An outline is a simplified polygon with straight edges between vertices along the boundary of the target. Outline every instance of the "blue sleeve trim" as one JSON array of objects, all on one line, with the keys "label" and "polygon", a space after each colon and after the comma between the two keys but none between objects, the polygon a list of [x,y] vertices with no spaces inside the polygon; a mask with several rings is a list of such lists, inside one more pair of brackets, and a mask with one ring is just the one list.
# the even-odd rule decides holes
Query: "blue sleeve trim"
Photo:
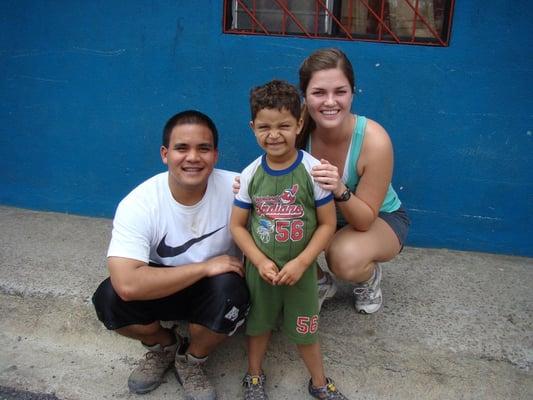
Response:
[{"label": "blue sleeve trim", "polygon": [[237,199],[234,199],[234,205],[241,208],[246,209],[250,209],[252,208],[252,204],[250,203],[244,202]]},{"label": "blue sleeve trim", "polygon": [[330,193],[329,195],[319,200],[316,200],[315,202],[315,206],[318,207],[319,207],[328,203],[331,201],[333,201],[333,195]]}]

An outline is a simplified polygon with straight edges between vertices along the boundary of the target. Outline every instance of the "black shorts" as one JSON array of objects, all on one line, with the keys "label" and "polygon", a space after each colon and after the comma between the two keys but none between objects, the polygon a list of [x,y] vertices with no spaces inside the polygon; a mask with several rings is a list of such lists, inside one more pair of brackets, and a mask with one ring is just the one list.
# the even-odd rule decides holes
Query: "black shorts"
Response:
[{"label": "black shorts", "polygon": [[99,320],[110,330],[115,330],[129,325],[138,324],[145,325],[158,321],[186,321],[204,326],[215,332],[230,335],[243,323],[249,307],[249,295],[245,280],[235,273],[232,272],[202,279],[194,284],[172,295],[159,299],[140,301],[124,301],[117,294],[108,278],[102,282],[94,294],[92,300]]}]

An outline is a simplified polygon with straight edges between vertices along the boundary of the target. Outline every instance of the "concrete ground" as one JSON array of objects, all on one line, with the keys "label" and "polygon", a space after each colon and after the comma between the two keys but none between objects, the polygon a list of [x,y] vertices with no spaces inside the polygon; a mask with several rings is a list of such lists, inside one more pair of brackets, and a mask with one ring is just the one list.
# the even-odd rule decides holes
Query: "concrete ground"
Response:
[{"label": "concrete ground", "polygon": [[[356,314],[352,308],[349,284],[341,284],[337,296],[324,305],[321,317],[321,340],[327,373],[350,399],[533,399],[533,259],[496,255],[431,249],[407,248],[395,260],[383,265],[384,308],[377,314],[366,316]],[[0,386],[54,394],[61,400],[134,399],[152,400],[183,399],[183,391],[170,372],[160,387],[150,394],[136,397],[127,391],[127,378],[136,361],[144,352],[140,344],[107,331],[97,320],[89,299],[100,281],[106,277],[105,254],[111,231],[111,220],[30,211],[0,206]],[[271,399],[309,399],[306,391],[307,373],[294,348],[280,333],[275,332],[265,364],[268,381],[267,386]],[[209,358],[208,372],[223,400],[243,398],[240,382],[246,367],[245,341],[242,331],[229,340]]]}]

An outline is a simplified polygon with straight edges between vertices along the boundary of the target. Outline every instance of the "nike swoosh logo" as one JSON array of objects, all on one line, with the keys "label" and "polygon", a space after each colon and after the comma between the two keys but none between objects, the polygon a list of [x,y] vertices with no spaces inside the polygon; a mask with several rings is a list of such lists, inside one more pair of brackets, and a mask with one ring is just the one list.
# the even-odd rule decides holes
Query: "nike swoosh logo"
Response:
[{"label": "nike swoosh logo", "polygon": [[166,244],[165,241],[167,235],[165,235],[159,244],[156,251],[159,256],[163,258],[170,257],[174,257],[181,254],[185,252],[193,245],[211,236],[225,227],[225,225],[209,233],[203,235],[197,238],[193,238],[181,245],[176,247],[171,247]]}]

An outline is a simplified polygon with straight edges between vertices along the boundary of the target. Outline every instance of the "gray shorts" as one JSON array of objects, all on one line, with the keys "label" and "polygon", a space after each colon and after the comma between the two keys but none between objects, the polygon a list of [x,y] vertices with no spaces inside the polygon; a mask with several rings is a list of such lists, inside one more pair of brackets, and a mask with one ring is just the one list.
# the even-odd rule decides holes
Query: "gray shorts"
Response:
[{"label": "gray shorts", "polygon": [[379,212],[378,216],[386,222],[392,229],[395,233],[398,238],[402,249],[405,243],[411,222],[409,217],[406,211],[402,205],[398,210],[391,212]]}]

